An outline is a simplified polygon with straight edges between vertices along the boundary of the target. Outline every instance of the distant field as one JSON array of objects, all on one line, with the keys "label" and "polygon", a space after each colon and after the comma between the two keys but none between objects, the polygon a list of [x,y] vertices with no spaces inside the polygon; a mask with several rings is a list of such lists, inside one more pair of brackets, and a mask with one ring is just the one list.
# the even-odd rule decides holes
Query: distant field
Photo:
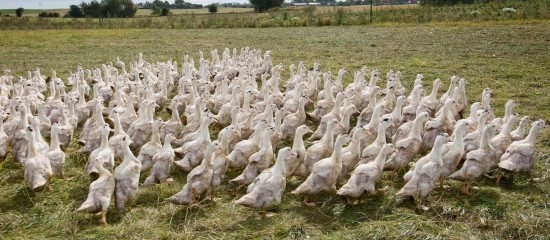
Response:
[{"label": "distant field", "polygon": [[[68,151],[65,174],[72,179],[52,179],[52,191],[43,193],[38,201],[34,199],[24,183],[21,167],[9,158],[0,164],[0,239],[218,239],[500,239],[547,239],[550,234],[550,130],[544,130],[537,139],[535,174],[541,181],[529,183],[525,175],[518,175],[513,183],[506,177],[498,187],[490,177],[483,177],[476,181],[470,197],[459,194],[460,182],[446,181],[450,188],[436,188],[427,199],[430,211],[418,211],[412,201],[397,201],[394,194],[404,183],[390,173],[384,173],[380,186],[390,186],[388,191],[375,197],[366,197],[363,203],[354,206],[346,205],[344,200],[332,194],[316,195],[312,200],[319,203],[317,207],[305,207],[299,198],[290,194],[303,180],[290,178],[280,206],[274,208],[276,216],[262,221],[255,211],[233,204],[233,186],[226,181],[240,172],[231,170],[217,193],[216,204],[208,201],[201,207],[178,206],[166,203],[165,199],[180,190],[187,175],[176,169],[171,172],[176,183],[139,189],[132,210],[121,214],[116,212],[112,203],[107,215],[108,227],[98,227],[99,217],[73,212],[87,197],[89,181],[83,170],[88,156],[76,153],[77,144],[73,142]],[[425,75],[424,85],[429,93],[433,79],[440,77],[443,81],[440,94],[448,88],[450,76],[456,74],[467,79],[467,95],[470,103],[480,100],[482,89],[490,86],[493,91],[493,108],[498,116],[503,116],[505,101],[513,99],[520,104],[513,111],[537,119],[550,117],[549,102],[550,20],[534,21],[506,21],[360,26],[239,29],[131,29],[0,31],[0,72],[10,68],[16,77],[39,66],[45,76],[54,69],[63,80],[80,65],[84,68],[95,68],[119,57],[128,63],[136,60],[140,51],[148,62],[176,60],[181,64],[185,52],[198,61],[198,51],[202,50],[209,59],[211,49],[250,47],[265,50],[272,50],[273,63],[288,66],[304,60],[309,68],[318,60],[322,70],[336,72],[343,66],[350,72],[343,76],[345,84],[352,82],[352,73],[365,65],[379,70],[384,75],[390,69],[403,71],[403,84],[410,90],[417,72]],[[156,117],[170,118],[164,110]],[[287,67],[283,80],[289,79]],[[218,130],[212,129],[213,136]]]},{"label": "distant field", "polygon": [[[370,5],[354,5],[350,6],[291,6],[287,8],[290,9],[296,9],[301,10],[305,8],[314,7],[316,12],[321,13],[323,13],[333,11],[336,9],[342,9],[353,12],[357,12],[370,11]],[[417,4],[402,4],[398,5],[383,5],[373,6],[373,11],[385,10],[392,9],[399,9],[414,8],[420,6]]]}]

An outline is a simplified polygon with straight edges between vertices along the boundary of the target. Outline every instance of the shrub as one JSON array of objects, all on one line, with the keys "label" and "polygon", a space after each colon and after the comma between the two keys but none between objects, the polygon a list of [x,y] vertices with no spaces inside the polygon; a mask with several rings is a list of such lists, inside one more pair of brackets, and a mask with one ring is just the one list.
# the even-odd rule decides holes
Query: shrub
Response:
[{"label": "shrub", "polygon": [[60,17],[60,14],[57,12],[42,12],[37,15],[40,17]]},{"label": "shrub", "polygon": [[208,12],[211,13],[217,13],[218,11],[218,5],[216,4],[211,4],[207,6],[208,8]]},{"label": "shrub", "polygon": [[70,5],[70,10],[67,12],[67,16],[75,18],[80,18],[84,17],[84,14],[82,10],[79,6],[75,5]]},{"label": "shrub", "polygon": [[160,16],[166,16],[170,15],[170,10],[167,8],[163,8],[160,13]]},{"label": "shrub", "polygon": [[17,17],[21,17],[24,10],[24,8],[19,8],[17,9],[16,10],[16,15]]}]

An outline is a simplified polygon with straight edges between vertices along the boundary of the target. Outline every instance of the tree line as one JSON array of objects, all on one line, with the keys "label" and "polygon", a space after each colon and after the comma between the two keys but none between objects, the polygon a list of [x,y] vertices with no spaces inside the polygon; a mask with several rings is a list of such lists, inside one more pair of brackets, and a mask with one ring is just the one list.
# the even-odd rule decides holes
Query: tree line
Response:
[{"label": "tree line", "polygon": [[88,3],[83,2],[79,5],[71,5],[69,10],[66,16],[76,18],[86,17],[101,18],[125,18],[134,17],[137,11],[137,6],[130,0],[102,0],[99,2],[96,0],[94,0]]}]

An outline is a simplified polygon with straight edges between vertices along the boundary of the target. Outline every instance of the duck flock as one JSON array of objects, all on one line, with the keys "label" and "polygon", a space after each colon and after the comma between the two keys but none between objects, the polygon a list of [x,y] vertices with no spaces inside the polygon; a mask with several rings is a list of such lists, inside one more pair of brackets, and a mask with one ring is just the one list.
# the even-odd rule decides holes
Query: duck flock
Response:
[{"label": "duck flock", "polygon": [[[56,76],[55,70],[47,78],[37,69],[24,77],[15,78],[8,69],[0,79],[0,160],[4,160],[10,152],[13,160],[23,166],[25,183],[36,195],[50,188],[51,177],[64,178],[65,149],[73,142],[80,144],[79,152],[88,155],[88,161],[82,168],[90,178],[89,195],[76,212],[101,213],[101,223],[106,225],[106,213],[114,193],[116,209],[122,211],[129,205],[140,187],[173,182],[171,167],[188,173],[184,187],[167,200],[175,204],[193,205],[213,197],[229,169],[241,174],[228,182],[234,184],[236,197],[245,186],[247,193],[236,200],[236,204],[264,210],[281,202],[287,179],[293,177],[303,181],[291,194],[304,195],[304,204],[311,205],[307,197],[323,192],[330,192],[344,197],[349,204],[357,204],[364,196],[384,192],[389,186],[377,186],[385,171],[403,176],[406,183],[396,194],[403,197],[413,196],[420,208],[426,208],[421,201],[438,185],[449,179],[465,182],[460,191],[469,195],[472,182],[479,177],[494,171],[497,183],[502,175],[511,172],[527,172],[532,179],[536,134],[547,125],[541,120],[533,122],[527,136],[526,129],[531,122],[527,116],[522,117],[512,112],[516,104],[513,100],[507,101],[504,116],[496,117],[491,106],[491,88],[484,89],[480,101],[469,105],[466,96],[466,79],[451,76],[448,90],[441,96],[437,96],[443,80],[436,79],[430,94],[424,90],[422,73],[417,75],[411,92],[402,86],[403,73],[389,70],[384,79],[378,71],[364,67],[350,74],[354,80],[346,87],[342,80],[348,71],[342,67],[335,77],[330,71],[322,72],[318,61],[309,70],[304,62],[289,67],[290,78],[281,79],[285,66],[272,64],[272,52],[243,47],[240,51],[225,49],[220,57],[216,49],[207,60],[200,51],[197,65],[187,53],[181,66],[175,61],[148,63],[140,52],[138,60],[127,65],[119,60],[94,69],[84,69],[80,66],[64,80]],[[154,116],[165,110],[172,116],[167,122]],[[210,130],[215,124],[220,130],[215,140],[211,140]],[[387,81],[384,88],[377,85],[383,80]],[[139,181],[141,174],[147,175],[143,183]],[[44,141],[48,134],[51,142]]]}]

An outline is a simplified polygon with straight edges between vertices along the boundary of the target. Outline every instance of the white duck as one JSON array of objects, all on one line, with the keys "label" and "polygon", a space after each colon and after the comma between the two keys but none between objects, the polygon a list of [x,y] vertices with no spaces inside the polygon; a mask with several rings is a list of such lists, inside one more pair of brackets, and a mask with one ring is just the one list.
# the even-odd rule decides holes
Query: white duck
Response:
[{"label": "white duck", "polygon": [[472,181],[490,170],[489,166],[494,164],[492,162],[498,162],[494,154],[494,148],[491,146],[490,141],[491,137],[495,134],[496,130],[496,126],[491,124],[484,127],[479,148],[475,150],[471,151],[466,154],[466,160],[460,169],[454,173],[447,178],[465,182],[460,191],[464,194],[469,195],[469,191]]},{"label": "white duck", "polygon": [[229,164],[230,168],[239,168],[246,164],[250,156],[259,150],[260,146],[261,134],[266,126],[267,125],[265,121],[262,121],[255,125],[254,129],[254,133],[250,139],[242,141],[236,144],[234,148],[228,156]]},{"label": "white duck", "polygon": [[348,203],[353,205],[358,203],[361,196],[367,191],[371,196],[384,191],[388,188],[387,186],[376,190],[376,185],[383,173],[384,162],[385,162],[388,155],[394,151],[394,148],[392,144],[385,144],[382,148],[375,160],[368,163],[357,166],[351,175],[350,179],[337,191],[337,195],[346,196]]},{"label": "white duck", "polygon": [[117,111],[118,110],[113,110],[112,113],[113,118],[114,122],[114,129],[113,136],[109,138],[109,145],[113,150],[115,154],[115,159],[117,160],[121,160],[123,159],[123,155],[122,140],[125,138],[129,138],[128,134],[125,133],[120,122],[120,117]]},{"label": "white duck", "polygon": [[27,136],[29,140],[28,145],[28,152],[26,157],[24,160],[24,177],[25,181],[30,188],[34,193],[36,198],[38,195],[38,191],[45,188],[49,190],[50,188],[50,180],[53,174],[52,168],[48,159],[43,153],[36,148],[35,133],[39,130],[35,130],[31,127],[27,127]]},{"label": "white duck", "polygon": [[[280,149],[279,151],[275,165],[269,171],[265,171],[255,179],[253,183],[250,184],[248,193],[236,201],[235,203],[248,207],[264,209],[276,204],[280,204],[283,193],[286,187],[285,168],[285,159],[293,158],[291,157],[296,154],[288,147]],[[261,214],[264,219],[267,215],[266,212],[262,210]]]},{"label": "white duck", "polygon": [[102,128],[101,137],[101,143],[99,147],[91,152],[89,156],[88,161],[85,167],[87,173],[93,181],[99,177],[100,171],[95,165],[94,162],[96,160],[100,161],[105,169],[112,171],[114,167],[114,152],[109,146],[108,137],[110,130],[109,126],[105,124]]},{"label": "white duck", "polygon": [[334,136],[333,132],[339,123],[337,119],[333,119],[327,123],[327,130],[323,138],[309,147],[306,152],[305,158],[298,168],[294,171],[293,175],[305,177],[310,175],[311,170],[316,162],[329,156],[333,153],[334,141]]},{"label": "white duck", "polygon": [[218,141],[210,142],[207,147],[205,156],[202,160],[201,164],[190,171],[187,176],[187,180],[181,191],[168,198],[167,200],[175,204],[193,204],[204,199],[211,193],[211,189],[213,177],[212,158],[214,152],[219,146]]},{"label": "white duck", "polygon": [[497,178],[497,185],[502,175],[502,171],[516,172],[528,172],[529,178],[529,182],[533,180],[532,170],[534,165],[535,157],[534,159],[535,152],[535,148],[536,138],[540,130],[548,127],[544,121],[540,120],[534,122],[532,126],[528,136],[523,140],[518,141],[514,142],[507,148],[505,153],[502,156],[498,165],[499,169],[501,170]]},{"label": "white duck", "polygon": [[384,166],[384,170],[395,170],[399,171],[403,170],[412,159],[419,153],[422,146],[422,128],[425,122],[428,120],[429,116],[427,112],[424,112],[418,115],[417,115],[413,125],[413,127],[408,137],[399,141],[395,144],[396,150],[390,157],[386,162]]},{"label": "white duck", "polygon": [[153,165],[152,166],[152,170],[149,176],[145,180],[143,184],[145,186],[155,184],[159,184],[167,181],[172,163],[174,161],[175,155],[174,150],[171,145],[172,141],[176,140],[173,134],[169,133],[165,137],[164,144],[161,150],[153,156],[152,161]]},{"label": "white duck", "polygon": [[54,123],[51,127],[51,142],[49,147],[46,152],[46,156],[49,160],[54,175],[64,178],[63,163],[64,165],[66,155],[61,149],[59,143],[59,139],[58,135],[59,131],[59,125]]},{"label": "white duck", "polygon": [[120,212],[124,211],[125,205],[129,204],[131,209],[132,198],[133,199],[137,192],[141,169],[141,163],[133,154],[130,149],[130,145],[131,143],[129,137],[124,137],[121,142],[121,146],[123,151],[123,160],[121,164],[116,168],[114,172],[114,176],[116,184],[115,189],[115,204],[118,211]]},{"label": "white duck", "polygon": [[229,182],[238,185],[237,192],[244,185],[251,183],[263,170],[267,169],[272,162],[274,158],[273,149],[271,142],[271,137],[276,134],[275,128],[269,128],[262,133],[261,146],[258,152],[251,155],[249,159],[246,167],[241,174],[234,179]]},{"label": "white duck", "polygon": [[144,172],[148,170],[153,166],[153,162],[152,158],[162,149],[162,144],[160,139],[159,128],[162,123],[162,119],[158,119],[152,123],[152,133],[150,141],[145,144],[145,145],[141,147],[137,158],[139,159],[142,164],[141,171]]},{"label": "white duck", "polygon": [[4,121],[6,117],[6,113],[4,111],[0,111],[0,162],[3,162],[7,155],[10,148],[11,142],[11,137],[10,137],[5,133],[4,128]]},{"label": "white duck", "polygon": [[[501,129],[500,133],[498,134],[490,140],[490,143],[496,151],[494,153],[497,160],[500,159],[508,147],[512,142],[512,138],[511,133],[512,129],[517,122],[519,121],[519,116],[518,114],[514,114],[509,117],[509,118],[507,122]],[[496,168],[497,163],[492,164],[491,169],[492,169]]]},{"label": "white duck", "polygon": [[349,135],[339,135],[334,145],[334,150],[329,158],[322,159],[314,164],[310,174],[305,181],[291,193],[295,195],[299,194],[306,195],[303,202],[307,205],[311,205],[308,202],[308,195],[316,194],[323,191],[329,191],[336,192],[336,186],[337,178],[342,168],[342,151],[343,145],[347,144],[350,140]]},{"label": "white duck", "polygon": [[103,162],[98,159],[94,159],[92,163],[95,167],[99,173],[99,177],[94,181],[90,184],[89,191],[87,198],[76,211],[79,212],[96,213],[101,212],[101,225],[107,225],[106,219],[106,215],[108,207],[109,207],[112,195],[115,189],[115,179],[112,173],[103,167]]},{"label": "white duck", "polygon": [[417,201],[417,206],[422,209],[427,210],[427,209],[422,203],[423,199],[432,191],[441,175],[441,169],[443,168],[442,149],[443,144],[448,141],[449,138],[447,134],[437,136],[431,152],[424,158],[429,158],[429,162],[420,167],[415,168],[410,180],[395,194],[398,196],[414,196]]},{"label": "white duck", "polygon": [[290,177],[303,161],[305,158],[306,153],[306,149],[304,144],[303,137],[306,134],[314,132],[306,125],[301,125],[296,129],[293,143],[292,150],[294,154],[290,154],[288,159],[285,160],[285,177]]},{"label": "white duck", "polygon": [[391,119],[389,118],[382,118],[379,123],[377,136],[374,142],[373,142],[364,149],[363,149],[361,154],[361,158],[358,164],[364,164],[373,161],[379,154],[379,153],[383,147],[386,143],[386,138],[385,133],[387,128],[389,127]]}]

